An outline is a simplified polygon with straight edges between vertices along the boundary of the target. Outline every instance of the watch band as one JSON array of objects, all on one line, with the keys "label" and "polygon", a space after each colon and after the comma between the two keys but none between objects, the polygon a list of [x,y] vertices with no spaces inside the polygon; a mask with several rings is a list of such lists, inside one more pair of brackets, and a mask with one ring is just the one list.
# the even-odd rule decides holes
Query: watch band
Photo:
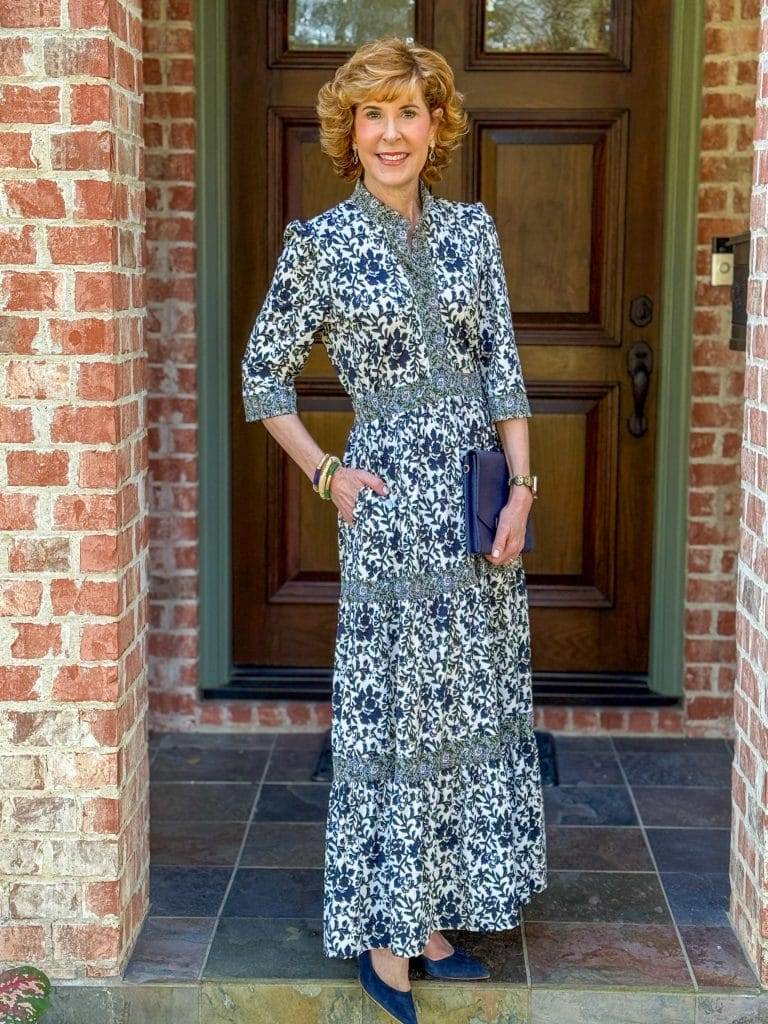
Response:
[{"label": "watch band", "polygon": [[514,484],[527,486],[530,490],[534,499],[538,497],[538,479],[536,475],[528,474],[529,475],[516,474],[513,476],[509,477],[509,487]]}]

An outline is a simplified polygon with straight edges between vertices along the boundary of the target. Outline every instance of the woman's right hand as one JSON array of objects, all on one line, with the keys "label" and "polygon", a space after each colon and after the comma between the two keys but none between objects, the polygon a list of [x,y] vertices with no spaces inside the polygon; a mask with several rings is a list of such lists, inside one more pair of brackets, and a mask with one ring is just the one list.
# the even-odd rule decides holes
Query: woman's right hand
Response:
[{"label": "woman's right hand", "polygon": [[340,466],[331,478],[331,499],[337,507],[345,522],[349,525],[354,525],[353,513],[359,492],[363,486],[367,486],[382,495],[387,495],[389,491],[387,486],[383,479],[371,472],[353,467]]}]

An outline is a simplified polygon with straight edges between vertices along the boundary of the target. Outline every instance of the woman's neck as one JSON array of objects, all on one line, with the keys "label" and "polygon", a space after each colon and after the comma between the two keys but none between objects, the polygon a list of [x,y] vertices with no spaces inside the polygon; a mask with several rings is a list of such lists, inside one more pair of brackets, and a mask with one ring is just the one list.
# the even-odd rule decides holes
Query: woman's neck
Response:
[{"label": "woman's neck", "polygon": [[378,182],[374,184],[363,177],[363,183],[374,196],[391,207],[409,221],[415,227],[421,215],[419,181],[417,177],[415,183],[408,183],[401,188],[382,187]]}]

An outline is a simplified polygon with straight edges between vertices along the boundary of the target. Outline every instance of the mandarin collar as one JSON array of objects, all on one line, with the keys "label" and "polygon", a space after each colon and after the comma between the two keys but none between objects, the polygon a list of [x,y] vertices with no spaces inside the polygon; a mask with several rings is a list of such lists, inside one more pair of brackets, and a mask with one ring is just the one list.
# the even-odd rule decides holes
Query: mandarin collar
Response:
[{"label": "mandarin collar", "polygon": [[[373,218],[384,226],[394,228],[399,236],[404,237],[411,226],[409,219],[370,191],[360,175],[357,179],[350,198],[361,208]],[[421,213],[414,234],[419,233],[428,222],[434,200],[434,196],[429,185],[420,176],[419,181],[419,191],[421,206]]]}]

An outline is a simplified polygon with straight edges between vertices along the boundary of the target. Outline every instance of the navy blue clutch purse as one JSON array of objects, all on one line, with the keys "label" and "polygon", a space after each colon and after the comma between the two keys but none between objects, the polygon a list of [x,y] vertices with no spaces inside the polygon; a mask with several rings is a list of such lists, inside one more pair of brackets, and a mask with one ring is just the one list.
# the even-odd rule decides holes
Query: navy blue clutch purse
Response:
[{"label": "navy blue clutch purse", "polygon": [[[509,471],[504,451],[472,449],[466,452],[463,457],[464,503],[467,545],[468,552],[474,554],[490,554],[500,511],[507,502],[509,495]],[[522,552],[533,550],[534,539],[531,514],[529,513]]]}]

